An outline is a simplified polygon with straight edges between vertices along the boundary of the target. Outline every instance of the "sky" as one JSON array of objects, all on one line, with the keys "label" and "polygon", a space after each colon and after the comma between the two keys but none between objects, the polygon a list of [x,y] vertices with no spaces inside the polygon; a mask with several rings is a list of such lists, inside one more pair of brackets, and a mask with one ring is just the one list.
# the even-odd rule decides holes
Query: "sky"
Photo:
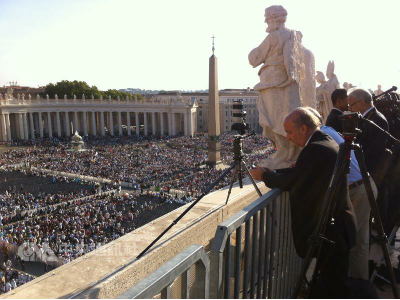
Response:
[{"label": "sky", "polygon": [[212,54],[212,38],[215,34],[215,55],[218,60],[219,89],[254,87],[258,82],[258,69],[249,65],[248,53],[260,44],[267,35],[264,14],[265,8],[274,5],[282,5],[288,12],[286,28],[302,31],[304,46],[314,53],[316,70],[325,73],[329,60],[334,60],[335,72],[341,84],[346,81],[355,85],[375,90],[380,83],[384,91],[395,85],[400,87],[400,22],[400,0],[345,0],[289,0],[285,1],[251,0],[92,0],[0,0],[0,87],[16,80],[19,85],[36,87],[64,80],[81,80],[102,90],[130,88],[153,90],[200,90],[208,88],[209,58]]}]

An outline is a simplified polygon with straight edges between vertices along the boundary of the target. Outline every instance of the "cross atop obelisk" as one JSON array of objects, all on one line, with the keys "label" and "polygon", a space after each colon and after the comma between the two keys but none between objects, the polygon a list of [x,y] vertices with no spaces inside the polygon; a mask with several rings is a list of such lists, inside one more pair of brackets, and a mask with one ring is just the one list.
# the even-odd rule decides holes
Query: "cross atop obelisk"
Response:
[{"label": "cross atop obelisk", "polygon": [[213,53],[209,60],[209,103],[208,134],[209,141],[208,142],[208,164],[216,167],[217,168],[221,167],[220,153],[220,149],[221,145],[220,140],[220,128],[219,105],[218,76],[217,67],[217,59],[214,53],[215,48],[214,43],[215,36],[213,34],[213,45],[212,49]]},{"label": "cross atop obelisk", "polygon": [[215,49],[214,44],[215,36],[213,35],[211,38],[213,39],[212,44],[212,50],[214,56],[214,54]]}]

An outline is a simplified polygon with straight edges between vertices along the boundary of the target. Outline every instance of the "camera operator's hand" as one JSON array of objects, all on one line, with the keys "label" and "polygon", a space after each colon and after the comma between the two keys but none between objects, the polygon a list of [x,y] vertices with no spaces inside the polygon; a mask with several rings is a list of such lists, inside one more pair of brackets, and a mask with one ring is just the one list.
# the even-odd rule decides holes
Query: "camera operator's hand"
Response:
[{"label": "camera operator's hand", "polygon": [[262,174],[265,172],[273,172],[273,171],[267,168],[260,167],[256,167],[256,168],[250,170],[250,172],[252,176],[255,180],[262,180]]}]

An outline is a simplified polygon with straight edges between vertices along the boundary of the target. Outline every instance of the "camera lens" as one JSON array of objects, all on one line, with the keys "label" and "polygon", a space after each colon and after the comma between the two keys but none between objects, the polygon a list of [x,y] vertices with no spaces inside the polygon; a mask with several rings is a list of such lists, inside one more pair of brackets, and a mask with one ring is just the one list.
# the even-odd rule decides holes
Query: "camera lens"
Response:
[{"label": "camera lens", "polygon": [[242,123],[243,115],[243,100],[241,99],[235,99],[233,102],[233,123]]}]

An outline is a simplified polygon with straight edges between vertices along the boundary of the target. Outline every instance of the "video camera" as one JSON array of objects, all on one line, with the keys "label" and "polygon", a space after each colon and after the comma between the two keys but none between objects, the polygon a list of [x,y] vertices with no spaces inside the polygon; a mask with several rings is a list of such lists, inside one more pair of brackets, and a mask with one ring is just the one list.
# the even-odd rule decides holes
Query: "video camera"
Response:
[{"label": "video camera", "polygon": [[394,107],[398,110],[400,106],[400,98],[398,94],[394,92],[389,92],[391,93],[386,94],[379,99],[375,99],[377,98],[373,96],[373,102],[375,106],[379,109],[384,108],[388,106]]},{"label": "video camera", "polygon": [[398,94],[393,91],[397,91],[397,87],[393,86],[392,88],[386,91],[379,95],[375,96],[376,95],[372,94],[374,106],[376,107],[378,111],[384,115],[389,125],[389,131],[395,138],[400,139],[400,98]]},{"label": "video camera", "polygon": [[342,123],[342,127],[343,135],[346,136],[354,136],[354,137],[360,132],[359,127],[359,122],[362,118],[363,119],[361,114],[359,112],[355,112],[353,113],[349,113],[343,114],[338,117],[339,119]]},{"label": "video camera", "polygon": [[396,86],[391,86],[393,87],[386,91],[378,95],[372,94],[373,101],[375,106],[378,104],[378,106],[388,104],[390,103],[399,104],[399,97],[397,93],[394,92],[398,89],[397,88]]},{"label": "video camera", "polygon": [[243,100],[241,99],[235,99],[233,102],[233,123],[231,127],[231,130],[233,130],[237,131],[241,135],[245,134],[245,130],[249,130],[249,125],[246,121],[247,112],[243,109]]},{"label": "video camera", "polygon": [[374,126],[382,131],[386,136],[388,140],[387,147],[383,158],[381,160],[387,162],[383,164],[384,168],[381,170],[384,175],[389,181],[396,182],[400,182],[400,159],[398,155],[400,148],[400,141],[398,140],[389,133],[378,126],[373,122],[367,119],[364,119],[360,113],[355,112],[353,113],[348,113],[341,115],[338,117],[342,124],[342,129],[344,138],[349,137],[355,138],[361,131],[359,128],[359,123],[364,123],[368,126]]}]

